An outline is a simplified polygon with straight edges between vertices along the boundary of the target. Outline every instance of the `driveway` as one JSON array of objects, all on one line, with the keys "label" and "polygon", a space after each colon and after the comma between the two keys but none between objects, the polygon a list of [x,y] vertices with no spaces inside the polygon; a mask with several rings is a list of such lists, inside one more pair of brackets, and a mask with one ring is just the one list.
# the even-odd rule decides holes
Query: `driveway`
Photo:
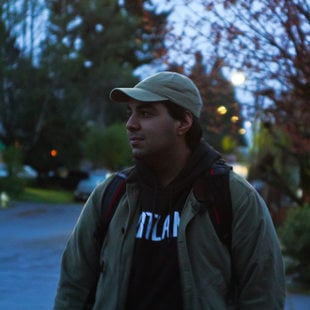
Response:
[{"label": "driveway", "polygon": [[[52,307],[59,275],[59,268],[62,251],[78,217],[82,208],[81,204],[64,205],[50,204],[20,203],[15,203],[14,207],[7,209],[0,209],[0,309],[11,310],[50,310]],[[310,297],[305,295],[288,295],[286,303],[286,310],[301,309],[299,310],[310,309]]]}]

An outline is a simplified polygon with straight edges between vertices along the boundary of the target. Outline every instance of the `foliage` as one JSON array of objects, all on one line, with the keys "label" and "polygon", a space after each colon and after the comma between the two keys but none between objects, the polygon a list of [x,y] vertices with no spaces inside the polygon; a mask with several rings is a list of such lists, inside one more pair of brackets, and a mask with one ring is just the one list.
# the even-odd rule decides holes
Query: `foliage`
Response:
[{"label": "foliage", "polygon": [[18,197],[22,194],[24,190],[25,184],[24,180],[21,179],[16,176],[7,176],[9,177],[0,178],[0,192],[5,192],[10,197]]},{"label": "foliage", "polygon": [[[203,106],[200,119],[201,121],[204,136],[207,142],[221,152],[228,154],[234,151],[239,146],[244,146],[246,145],[244,137],[240,133],[240,131],[243,127],[243,118],[241,114],[241,108],[235,97],[234,89],[229,81],[223,76],[219,62],[215,62],[212,66],[207,67],[204,63],[202,54],[198,51],[195,56],[195,63],[190,70],[189,76],[195,83],[200,91],[203,102]],[[184,74],[184,67],[171,64],[169,70],[176,71]],[[219,108],[222,107],[223,111],[221,114]]]},{"label": "foliage", "polygon": [[[13,0],[0,7],[0,38],[2,43],[0,49],[0,141],[7,146],[18,144],[21,148],[23,162],[32,165],[42,174],[60,167],[77,168],[82,159],[81,145],[89,123],[108,125],[124,119],[124,107],[116,104],[107,106],[109,91],[116,86],[130,86],[138,81],[132,72],[139,66],[151,62],[165,53],[164,39],[166,32],[166,19],[169,13],[158,13],[151,1],[133,1],[101,0],[71,1],[53,0],[49,2],[29,0]],[[48,24],[47,30],[36,34],[36,27],[43,21]],[[50,150],[57,150],[57,156],[50,156]],[[41,40],[41,49],[37,48]]]},{"label": "foliage", "polygon": [[104,158],[103,157],[104,165],[114,171],[125,167],[131,164],[131,151],[128,142],[128,138],[124,126],[119,124],[114,124],[106,129],[104,133],[103,140],[102,139]]},{"label": "foliage", "polygon": [[21,151],[19,147],[13,146],[8,146],[3,153],[3,159],[5,162],[8,173],[8,177],[0,178],[0,192],[4,192],[11,196],[18,196],[22,194],[25,185],[25,181],[17,177],[17,173],[20,169],[22,165],[21,160],[22,160]]},{"label": "foliage", "polygon": [[17,72],[14,68],[20,69],[20,52],[16,45],[16,38],[9,33],[2,19],[0,21],[0,38],[3,43],[0,48],[1,57],[0,58],[0,122],[6,133],[5,137],[0,131],[0,137],[6,143],[8,142],[4,140],[11,140],[11,138],[14,134],[14,130],[16,125],[16,119],[20,112],[20,106],[18,100],[18,90],[19,88],[16,84]]},{"label": "foliage", "polygon": [[257,124],[256,132],[253,138],[253,143],[250,152],[252,161],[251,162],[250,173],[249,178],[254,179],[261,179],[276,188],[283,193],[284,193],[297,203],[302,205],[302,201],[298,191],[300,184],[300,169],[297,159],[289,152],[284,152],[283,150],[291,148],[291,142],[287,134],[278,128],[270,126],[270,124]]},{"label": "foliage", "polygon": [[279,231],[279,235],[283,245],[284,249],[284,254],[289,256],[292,260],[291,264],[288,264],[287,268],[289,273],[297,274],[298,280],[307,284],[310,285],[310,263],[309,259],[310,245],[310,205],[298,208],[291,211],[288,216],[286,221]]},{"label": "foliage", "polygon": [[[166,13],[157,14],[152,6],[145,7],[145,1],[124,1],[122,5],[116,0],[91,0],[75,2],[68,4],[60,0],[49,1],[50,18],[48,31],[50,35],[48,39],[50,48],[45,52],[46,56],[54,59],[49,61],[53,66],[53,70],[58,82],[57,88],[63,89],[64,96],[71,90],[80,92],[78,100],[82,105],[84,113],[90,118],[99,123],[109,124],[120,119],[115,119],[117,113],[113,113],[113,108],[120,109],[115,105],[107,107],[105,103],[109,102],[109,92],[113,87],[123,85],[132,85],[137,82],[132,72],[138,67],[151,62],[161,53],[157,52],[163,49],[163,39],[165,35],[165,27]],[[66,67],[68,62],[74,63],[75,73]],[[59,65],[55,66],[55,59]]]},{"label": "foliage", "polygon": [[3,19],[7,27],[14,36],[18,36],[19,42],[19,48],[25,56],[27,54],[30,61],[33,62],[40,52],[40,40],[44,35],[42,29],[44,26],[46,11],[45,12],[46,5],[44,0],[12,0],[8,1],[1,1],[2,10],[3,14]]},{"label": "foliage", "polygon": [[131,164],[131,152],[129,147],[128,140],[124,126],[116,123],[110,126],[105,129],[96,127],[92,128],[88,134],[85,140],[84,149],[84,154],[85,158],[89,159],[97,167],[104,167],[109,169],[113,171],[118,170],[127,166]]},{"label": "foliage", "polygon": [[8,174],[10,176],[16,176],[17,172],[20,170],[22,163],[22,158],[21,149],[17,146],[15,146],[11,145],[4,150],[3,155],[3,159],[5,162],[7,166]]},{"label": "foliage", "polygon": [[285,1],[271,0],[217,0],[186,1],[187,12],[184,16],[183,25],[179,22],[180,33],[186,33],[186,36],[175,35],[175,40],[170,40],[173,47],[173,59],[176,59],[176,47],[180,48],[179,54],[194,53],[199,49],[203,52],[204,57],[211,62],[219,59],[223,60],[222,67],[227,71],[242,70],[246,72],[248,78],[243,88],[250,92],[254,97],[253,103],[247,106],[247,114],[273,126],[282,131],[290,139],[290,149],[286,149],[284,144],[277,145],[280,151],[290,153],[298,163],[300,170],[300,186],[303,192],[302,202],[310,202],[310,153],[309,132],[310,112],[309,106],[310,90],[310,25],[309,2],[302,0],[289,0]]},{"label": "foliage", "polygon": [[124,0],[124,8],[129,14],[137,17],[137,26],[135,30],[135,39],[138,44],[139,50],[135,52],[137,53],[137,58],[141,64],[152,62],[157,59],[162,58],[166,55],[167,51],[165,44],[165,39],[168,32],[167,25],[167,20],[171,12],[172,11],[167,10],[159,12],[156,10],[156,6],[152,0],[143,1],[129,0]]},{"label": "foliage", "polygon": [[1,20],[2,30],[1,32],[4,37],[4,45],[2,49],[2,54],[4,61],[0,77],[1,94],[0,101],[0,121],[2,128],[0,134],[0,138],[6,146],[15,145],[19,145],[22,152],[22,156],[21,160],[32,165],[40,171],[45,170],[47,171],[53,168],[49,156],[49,151],[54,148],[61,149],[59,160],[59,164],[65,164],[69,167],[79,162],[79,158],[78,143],[74,143],[71,148],[67,148],[69,141],[76,141],[82,134],[83,126],[81,123],[81,118],[77,113],[73,98],[67,97],[67,101],[59,99],[59,93],[53,86],[53,77],[49,75],[47,67],[42,66],[38,68],[32,65],[31,61],[22,54],[16,44],[16,39],[7,29]]}]

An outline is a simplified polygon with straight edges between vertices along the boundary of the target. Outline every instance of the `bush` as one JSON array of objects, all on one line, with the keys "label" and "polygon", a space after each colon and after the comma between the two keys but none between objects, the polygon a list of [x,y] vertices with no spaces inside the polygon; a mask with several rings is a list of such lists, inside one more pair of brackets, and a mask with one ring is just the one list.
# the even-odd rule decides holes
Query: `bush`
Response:
[{"label": "bush", "polygon": [[91,129],[86,138],[83,145],[84,152],[84,156],[89,160],[97,167],[104,167],[110,170],[115,171],[123,168],[132,164],[131,153],[125,127],[124,125],[116,123],[106,128],[95,127]]},{"label": "bush", "polygon": [[3,153],[3,157],[8,172],[8,176],[0,179],[0,192],[4,192],[11,197],[15,198],[22,194],[25,186],[25,181],[17,177],[17,173],[22,166],[22,154],[20,148],[13,145],[9,145]]},{"label": "bush", "polygon": [[103,158],[104,166],[112,170],[113,171],[121,169],[131,164],[132,164],[131,158],[131,151],[129,145],[127,134],[124,126],[120,124],[115,124],[105,129],[102,139],[103,153]]},{"label": "bush", "polygon": [[288,256],[290,260],[287,264],[287,273],[296,275],[299,281],[305,284],[310,285],[310,262],[309,258],[310,248],[310,209],[309,205],[302,207],[296,208],[289,212],[287,219],[283,225],[279,230],[279,236],[283,246],[283,250],[284,254]]},{"label": "bush", "polygon": [[22,194],[24,190],[25,184],[23,180],[15,176],[8,176],[10,177],[1,178],[0,181],[0,192],[4,192],[10,196],[8,197],[12,197],[14,198],[18,197]]}]

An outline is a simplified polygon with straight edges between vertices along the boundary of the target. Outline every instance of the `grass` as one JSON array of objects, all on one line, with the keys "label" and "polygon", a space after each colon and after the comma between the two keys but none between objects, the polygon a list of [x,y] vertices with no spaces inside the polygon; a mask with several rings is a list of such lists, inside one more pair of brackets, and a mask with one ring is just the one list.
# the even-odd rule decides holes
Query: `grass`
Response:
[{"label": "grass", "polygon": [[24,191],[18,199],[20,201],[27,201],[45,203],[72,203],[73,201],[73,193],[70,191],[61,190],[49,189],[45,189],[29,187],[26,187]]},{"label": "grass", "polygon": [[309,284],[304,284],[296,281],[294,282],[295,281],[287,283],[287,288],[288,292],[298,294],[310,295],[310,289]]}]

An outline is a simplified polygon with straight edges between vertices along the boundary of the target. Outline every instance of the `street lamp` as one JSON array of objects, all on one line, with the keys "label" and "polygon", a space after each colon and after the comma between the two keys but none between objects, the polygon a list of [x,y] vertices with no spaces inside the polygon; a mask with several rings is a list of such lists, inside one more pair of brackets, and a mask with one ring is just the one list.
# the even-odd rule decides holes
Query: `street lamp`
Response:
[{"label": "street lamp", "polygon": [[246,80],[246,76],[245,76],[244,72],[240,71],[236,71],[236,72],[232,74],[231,79],[231,81],[234,86],[238,86],[242,85],[245,81]]},{"label": "street lamp", "polygon": [[238,122],[239,118],[238,116],[234,115],[231,117],[231,122],[235,123]]},{"label": "street lamp", "polygon": [[220,106],[217,108],[217,112],[221,115],[225,115],[227,112],[227,108],[224,106]]}]

